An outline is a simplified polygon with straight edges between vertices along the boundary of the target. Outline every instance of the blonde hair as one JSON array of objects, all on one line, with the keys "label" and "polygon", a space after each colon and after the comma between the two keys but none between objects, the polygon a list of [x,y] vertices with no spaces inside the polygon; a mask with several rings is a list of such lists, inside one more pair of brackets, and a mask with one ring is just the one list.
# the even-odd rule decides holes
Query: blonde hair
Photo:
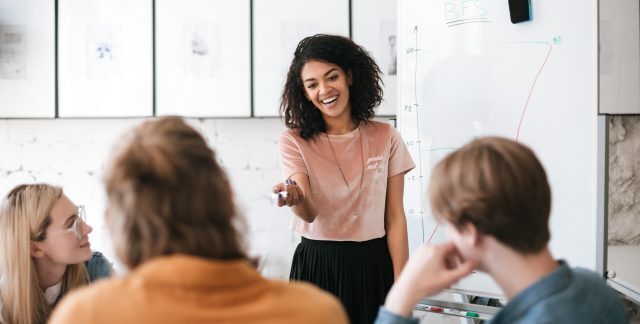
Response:
[{"label": "blonde hair", "polygon": [[[35,263],[30,254],[30,245],[32,241],[39,242],[46,239],[46,230],[51,222],[50,213],[54,205],[63,196],[63,190],[59,187],[43,184],[20,185],[11,190],[3,200],[0,209],[0,309],[3,322],[8,323],[44,323],[50,315],[52,308],[45,299],[43,291],[40,287]],[[87,284],[87,270],[83,263],[68,266],[63,277],[60,298],[68,291]]]},{"label": "blonde hair", "polygon": [[109,207],[108,223],[118,257],[131,269],[149,260],[163,255],[186,254],[212,259],[247,259],[238,227],[244,225],[237,215],[230,184],[225,173],[216,161],[215,154],[208,146],[204,137],[178,117],[165,117],[147,121],[127,133],[116,148],[105,172],[105,181]]}]

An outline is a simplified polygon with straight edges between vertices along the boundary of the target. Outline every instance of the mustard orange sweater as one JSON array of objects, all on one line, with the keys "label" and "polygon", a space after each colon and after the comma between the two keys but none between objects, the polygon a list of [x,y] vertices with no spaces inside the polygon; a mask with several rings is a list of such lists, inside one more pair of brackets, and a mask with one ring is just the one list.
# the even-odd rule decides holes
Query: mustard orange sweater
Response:
[{"label": "mustard orange sweater", "polygon": [[124,323],[284,323],[347,323],[347,317],[339,301],[332,296],[308,284],[282,282],[264,279],[247,261],[218,261],[183,255],[174,255],[150,260],[123,277],[104,280],[73,292],[64,298],[53,312],[49,324]]}]

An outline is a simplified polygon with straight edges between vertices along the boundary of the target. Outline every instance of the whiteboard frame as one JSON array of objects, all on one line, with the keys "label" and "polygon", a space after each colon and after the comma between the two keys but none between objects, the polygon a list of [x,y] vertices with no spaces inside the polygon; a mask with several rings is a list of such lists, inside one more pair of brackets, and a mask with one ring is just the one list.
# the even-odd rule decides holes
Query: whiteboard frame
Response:
[{"label": "whiteboard frame", "polygon": [[[640,304],[640,279],[637,274],[637,266],[640,261],[640,246],[612,246],[607,249],[608,260],[607,277],[607,284],[614,289],[624,295],[629,299]],[[635,278],[633,277],[635,273]]]},{"label": "whiteboard frame", "polygon": [[608,157],[609,153],[608,147],[609,145],[609,124],[610,118],[605,115],[598,115],[598,144],[597,179],[598,188],[597,199],[597,227],[596,240],[596,271],[606,278],[607,276],[607,266],[608,262],[607,258],[608,240],[608,185],[609,181],[608,177],[609,161]]}]

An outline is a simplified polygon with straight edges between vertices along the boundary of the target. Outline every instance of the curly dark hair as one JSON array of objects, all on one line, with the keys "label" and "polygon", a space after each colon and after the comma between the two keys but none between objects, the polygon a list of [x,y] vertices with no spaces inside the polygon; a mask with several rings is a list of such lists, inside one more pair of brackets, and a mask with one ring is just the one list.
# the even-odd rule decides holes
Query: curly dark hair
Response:
[{"label": "curly dark hair", "polygon": [[301,137],[305,139],[309,139],[326,130],[326,125],[321,113],[305,95],[301,74],[302,68],[308,61],[315,60],[336,64],[346,72],[351,74],[353,80],[350,89],[351,119],[356,124],[370,120],[375,114],[374,109],[381,103],[383,96],[381,70],[365,49],[346,37],[335,35],[319,34],[302,39],[297,46],[287,77],[281,101],[280,112],[288,128],[299,128]]}]

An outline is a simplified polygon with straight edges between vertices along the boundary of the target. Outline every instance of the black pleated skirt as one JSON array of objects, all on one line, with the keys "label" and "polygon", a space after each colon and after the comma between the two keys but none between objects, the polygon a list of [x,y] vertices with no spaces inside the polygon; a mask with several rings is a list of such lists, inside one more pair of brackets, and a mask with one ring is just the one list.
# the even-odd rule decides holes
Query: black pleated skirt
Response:
[{"label": "black pleated skirt", "polygon": [[393,283],[393,267],[385,235],[385,237],[362,242],[346,241],[325,241],[308,239],[303,237],[295,252],[290,273],[290,280],[309,282],[334,295],[342,302],[348,314],[351,324],[358,324],[363,323],[370,324],[374,322],[379,307],[384,304],[385,298]]}]

